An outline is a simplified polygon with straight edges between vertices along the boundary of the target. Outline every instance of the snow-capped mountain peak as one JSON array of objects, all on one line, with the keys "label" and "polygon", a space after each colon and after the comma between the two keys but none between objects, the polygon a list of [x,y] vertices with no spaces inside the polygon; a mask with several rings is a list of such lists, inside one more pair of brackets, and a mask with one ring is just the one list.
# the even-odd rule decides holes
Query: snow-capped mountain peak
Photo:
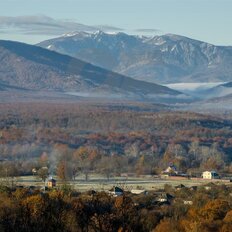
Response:
[{"label": "snow-capped mountain peak", "polygon": [[187,82],[224,82],[231,81],[232,71],[232,47],[217,46],[183,36],[171,34],[148,36],[129,35],[123,32],[110,32],[97,31],[93,32],[86,32],[70,33],[65,36],[40,43],[39,46],[46,48],[78,58],[104,68],[110,70],[139,79],[161,84]]}]

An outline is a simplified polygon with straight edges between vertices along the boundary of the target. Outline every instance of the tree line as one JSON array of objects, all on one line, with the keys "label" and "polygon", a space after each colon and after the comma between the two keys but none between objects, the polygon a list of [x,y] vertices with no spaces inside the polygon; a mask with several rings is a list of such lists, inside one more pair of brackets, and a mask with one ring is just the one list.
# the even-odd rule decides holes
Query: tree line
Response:
[{"label": "tree line", "polygon": [[46,161],[43,165],[49,167],[54,172],[58,172],[65,179],[73,179],[80,173],[84,173],[88,180],[88,173],[93,171],[104,174],[108,178],[113,174],[119,174],[125,172],[133,172],[139,174],[158,174],[172,162],[180,171],[188,173],[200,172],[207,169],[230,173],[232,169],[231,163],[232,141],[232,122],[227,117],[200,114],[188,112],[179,112],[161,109],[157,106],[151,106],[150,111],[141,103],[137,103],[136,107],[132,105],[121,107],[113,105],[104,105],[73,103],[62,104],[40,103],[26,103],[12,104],[0,104],[0,164],[3,170],[5,165],[13,164],[18,173],[25,175],[31,174],[32,168],[42,168],[41,157],[46,157]]},{"label": "tree line", "polygon": [[[18,232],[33,231],[92,232],[117,232],[136,231],[147,232],[151,231],[156,232],[187,232],[192,231],[217,232],[227,232],[231,231],[232,223],[232,208],[231,187],[223,185],[211,185],[211,188],[206,190],[205,186],[199,186],[197,190],[192,190],[185,187],[179,190],[167,185],[165,186],[164,192],[174,195],[174,200],[169,204],[161,204],[156,201],[155,194],[157,193],[151,191],[148,195],[135,195],[125,192],[123,196],[114,197],[104,192],[90,192],[79,193],[71,189],[64,185],[59,189],[55,189],[45,192],[38,190],[31,190],[27,188],[10,188],[0,185],[0,230],[6,232],[14,231]],[[192,204],[184,204],[183,200],[191,198]]]}]

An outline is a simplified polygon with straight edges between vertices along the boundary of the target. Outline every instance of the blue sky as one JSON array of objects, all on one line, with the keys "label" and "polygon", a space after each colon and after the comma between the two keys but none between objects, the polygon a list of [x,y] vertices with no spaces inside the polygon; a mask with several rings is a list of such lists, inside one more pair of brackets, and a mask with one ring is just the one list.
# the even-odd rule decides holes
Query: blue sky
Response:
[{"label": "blue sky", "polygon": [[[56,37],[66,32],[73,31],[84,27],[78,23],[94,27],[106,29],[105,25],[116,27],[133,34],[140,33],[145,33],[140,30],[138,33],[137,29],[149,29],[150,34],[156,34],[158,29],[160,33],[173,33],[182,35],[219,45],[232,45],[232,0],[0,0],[1,5],[0,10],[0,39],[20,40],[30,43],[35,43],[48,38]],[[115,28],[107,28],[111,31]],[[145,30],[147,35],[148,30]]]}]

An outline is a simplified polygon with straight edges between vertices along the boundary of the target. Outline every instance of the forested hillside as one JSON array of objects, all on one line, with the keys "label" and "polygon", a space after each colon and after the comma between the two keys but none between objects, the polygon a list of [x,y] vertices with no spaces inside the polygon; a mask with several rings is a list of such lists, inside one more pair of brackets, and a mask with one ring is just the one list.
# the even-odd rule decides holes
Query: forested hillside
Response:
[{"label": "forested hillside", "polygon": [[[19,189],[0,188],[0,227],[1,231],[12,232],[10,231],[21,232],[29,231],[32,232],[54,231],[61,232],[83,232],[87,231],[92,232],[121,232],[125,231],[156,232],[165,232],[169,231],[176,232],[202,231],[209,232],[230,232],[232,224],[232,207],[231,187],[212,185],[210,191],[205,189],[208,186],[202,186],[193,191],[188,188],[184,188],[178,191],[169,186],[165,186],[164,193],[175,195],[171,205],[167,204],[160,204],[156,201],[157,196],[154,191],[146,195],[139,196],[133,195],[127,192],[122,196],[115,198],[103,192],[98,193],[86,192],[81,194],[68,188],[64,185],[60,190],[51,190],[45,193],[38,190]],[[189,205],[184,204],[183,201],[187,197],[191,198],[193,204]]]},{"label": "forested hillside", "polygon": [[113,104],[109,105],[92,103],[85,104],[77,103],[55,104],[45,103],[20,103],[16,104],[0,104],[0,157],[6,162],[15,164],[20,172],[30,174],[33,167],[48,165],[52,166],[54,170],[65,160],[66,178],[72,179],[81,172],[97,172],[105,174],[119,174],[123,172],[134,172],[138,174],[157,174],[171,163],[175,164],[181,171],[190,173],[197,172],[207,169],[213,169],[223,172],[231,172],[232,131],[231,130],[232,124],[231,119],[188,112],[175,112],[167,108],[161,110],[161,106],[136,104],[127,105]]}]

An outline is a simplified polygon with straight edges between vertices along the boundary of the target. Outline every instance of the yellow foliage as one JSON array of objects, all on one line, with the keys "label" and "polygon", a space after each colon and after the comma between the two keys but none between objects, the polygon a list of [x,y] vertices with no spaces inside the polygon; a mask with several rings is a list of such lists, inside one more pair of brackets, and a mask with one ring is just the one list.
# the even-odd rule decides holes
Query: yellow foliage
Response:
[{"label": "yellow foliage", "polygon": [[227,223],[232,223],[232,210],[228,211],[224,219],[222,220]]},{"label": "yellow foliage", "polygon": [[23,206],[28,208],[32,217],[36,217],[35,218],[40,216],[44,210],[46,210],[45,206],[45,202],[43,198],[39,195],[35,195],[33,196],[27,197],[22,203]]}]

